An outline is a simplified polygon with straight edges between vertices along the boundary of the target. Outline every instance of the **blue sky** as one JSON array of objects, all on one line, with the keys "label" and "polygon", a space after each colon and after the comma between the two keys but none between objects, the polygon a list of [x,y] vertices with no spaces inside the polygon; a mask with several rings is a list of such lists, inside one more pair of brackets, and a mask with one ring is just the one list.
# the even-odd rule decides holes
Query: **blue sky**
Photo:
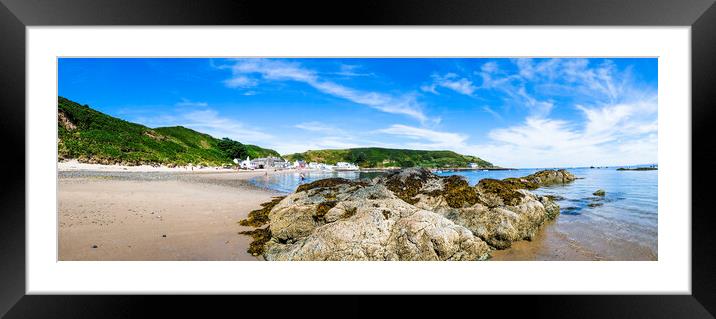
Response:
[{"label": "blue sky", "polygon": [[136,58],[61,58],[59,62],[59,94],[113,116],[153,127],[182,125],[206,133],[275,149],[283,154],[316,149],[378,146],[396,148],[451,150],[480,157],[501,166],[518,167],[562,167],[604,165],[631,165],[657,162],[657,59],[653,58],[561,58],[517,59],[499,58],[348,58],[282,59]]}]

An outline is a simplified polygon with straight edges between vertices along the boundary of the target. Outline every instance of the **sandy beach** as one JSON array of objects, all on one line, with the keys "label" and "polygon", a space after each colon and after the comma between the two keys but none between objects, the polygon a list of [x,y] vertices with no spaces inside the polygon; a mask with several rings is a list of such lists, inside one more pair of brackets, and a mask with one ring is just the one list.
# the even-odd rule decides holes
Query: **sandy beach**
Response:
[{"label": "sandy beach", "polygon": [[252,229],[238,224],[252,210],[259,208],[261,203],[268,201],[279,193],[252,186],[247,180],[254,177],[264,175],[264,171],[221,171],[209,168],[192,172],[174,168],[110,167],[87,164],[74,164],[76,168],[60,167],[59,182],[59,260],[259,260],[246,252],[250,238],[237,232]]}]

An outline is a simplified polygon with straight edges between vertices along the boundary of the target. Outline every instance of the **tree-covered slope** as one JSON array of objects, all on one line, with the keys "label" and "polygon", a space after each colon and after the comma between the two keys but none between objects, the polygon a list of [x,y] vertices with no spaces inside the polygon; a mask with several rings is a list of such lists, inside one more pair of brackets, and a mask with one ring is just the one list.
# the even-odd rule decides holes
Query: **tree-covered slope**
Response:
[{"label": "tree-covered slope", "polygon": [[142,125],[122,120],[105,114],[62,97],[58,97],[58,158],[63,159],[73,158],[83,162],[109,164],[118,163],[130,165],[147,164],[185,165],[189,163],[205,165],[220,165],[232,163],[233,155],[248,155],[253,158],[271,155],[278,156],[278,152],[253,145],[246,145],[230,140],[234,147],[232,153],[220,146],[221,141],[209,135],[179,126],[152,129]]},{"label": "tree-covered slope", "polygon": [[290,160],[304,160],[308,162],[319,162],[329,164],[334,164],[341,161],[355,163],[361,167],[381,168],[382,167],[412,167],[417,166],[431,168],[451,168],[466,167],[471,163],[476,163],[482,167],[494,167],[491,163],[474,156],[463,155],[450,151],[438,151],[418,150],[375,148],[355,148],[351,149],[331,150],[312,150],[302,153],[297,153],[283,156]]}]

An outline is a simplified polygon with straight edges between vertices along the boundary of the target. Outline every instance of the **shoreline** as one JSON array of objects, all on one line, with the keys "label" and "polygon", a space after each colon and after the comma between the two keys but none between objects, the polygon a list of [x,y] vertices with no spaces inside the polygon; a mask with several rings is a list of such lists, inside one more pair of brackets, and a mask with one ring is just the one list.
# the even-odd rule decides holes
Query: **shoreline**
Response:
[{"label": "shoreline", "polygon": [[[201,167],[197,166],[179,166],[171,167],[164,165],[135,165],[135,166],[115,164],[98,164],[82,163],[75,159],[56,162],[58,171],[95,171],[118,172],[126,171],[135,172],[254,172],[258,171],[263,172],[282,172],[305,171],[322,171],[318,169],[304,168],[272,169],[259,169],[247,170],[214,166]],[[458,167],[454,168],[427,168],[433,171],[437,170],[450,171],[475,171],[486,170],[490,171],[519,170],[515,168],[503,168],[499,167],[493,168],[479,168]],[[402,169],[398,167],[383,168],[379,167],[373,168],[361,168],[354,170],[333,170],[338,172],[343,171],[372,172],[388,172]]]}]

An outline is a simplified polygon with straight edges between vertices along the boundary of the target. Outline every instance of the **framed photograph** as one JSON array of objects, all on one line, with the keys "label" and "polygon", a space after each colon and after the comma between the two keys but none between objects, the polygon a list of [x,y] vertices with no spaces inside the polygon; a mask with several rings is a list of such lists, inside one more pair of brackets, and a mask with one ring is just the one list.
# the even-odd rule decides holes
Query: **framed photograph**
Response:
[{"label": "framed photograph", "polygon": [[[3,125],[9,152],[3,160],[8,173],[0,245],[3,263],[0,313],[14,317],[124,317],[171,307],[176,299],[142,299],[135,295],[192,294],[453,294],[508,295],[493,302],[530,304],[516,311],[562,317],[713,317],[716,299],[711,215],[706,203],[708,174],[694,168],[709,167],[714,73],[716,14],[712,1],[632,1],[624,3],[593,1],[444,3],[440,2],[360,4],[350,13],[320,15],[313,5],[290,6],[281,14],[256,3],[130,2],[120,6],[109,1],[2,1]],[[570,307],[544,307],[556,298]],[[361,302],[355,296],[347,307],[359,310]],[[213,298],[214,307],[233,305]],[[306,306],[295,298],[285,305]]]}]

